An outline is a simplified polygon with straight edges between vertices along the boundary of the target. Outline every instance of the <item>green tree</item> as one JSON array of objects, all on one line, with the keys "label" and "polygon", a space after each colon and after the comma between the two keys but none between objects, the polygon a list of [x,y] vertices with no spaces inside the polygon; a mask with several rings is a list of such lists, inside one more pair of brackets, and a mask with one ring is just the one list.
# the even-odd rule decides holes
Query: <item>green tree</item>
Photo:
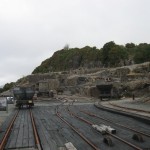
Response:
[{"label": "green tree", "polygon": [[10,82],[12,83],[6,83],[2,89],[1,88],[1,92],[7,91],[8,90],[12,88],[14,84],[14,82]]},{"label": "green tree", "polygon": [[134,58],[135,63],[142,63],[148,61],[150,61],[150,44],[145,43],[141,43],[141,45],[140,43],[136,49],[135,55]]},{"label": "green tree", "polygon": [[102,51],[102,63],[106,66],[108,66],[109,62],[109,52],[117,45],[113,42],[115,41],[111,41],[107,43],[103,46]]},{"label": "green tree", "polygon": [[116,45],[116,46],[112,48],[109,52],[109,57],[108,55],[109,61],[109,65],[112,66],[118,66],[121,61],[123,61],[123,62],[128,58],[128,54],[124,47],[122,46]]},{"label": "green tree", "polygon": [[0,93],[4,92],[3,91],[3,88],[0,88]]},{"label": "green tree", "polygon": [[134,48],[136,45],[133,43],[128,43],[124,46],[127,48]]}]

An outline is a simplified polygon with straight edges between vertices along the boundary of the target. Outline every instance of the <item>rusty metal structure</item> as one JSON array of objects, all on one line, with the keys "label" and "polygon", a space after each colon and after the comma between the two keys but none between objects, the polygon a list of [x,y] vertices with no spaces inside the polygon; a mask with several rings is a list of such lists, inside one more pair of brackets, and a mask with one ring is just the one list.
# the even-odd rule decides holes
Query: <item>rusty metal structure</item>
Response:
[{"label": "rusty metal structure", "polygon": [[34,106],[33,97],[35,93],[35,90],[31,87],[25,87],[17,86],[19,87],[15,87],[13,90],[14,99],[16,102],[16,107],[20,108],[24,106],[25,105],[29,107],[30,107]]}]

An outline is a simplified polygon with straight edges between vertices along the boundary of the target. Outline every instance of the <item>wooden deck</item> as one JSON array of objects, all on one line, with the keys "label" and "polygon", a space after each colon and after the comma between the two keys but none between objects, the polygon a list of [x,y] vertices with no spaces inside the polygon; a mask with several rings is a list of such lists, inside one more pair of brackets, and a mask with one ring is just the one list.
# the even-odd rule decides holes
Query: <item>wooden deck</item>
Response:
[{"label": "wooden deck", "polygon": [[21,110],[20,111],[18,117],[17,117],[13,127],[12,132],[5,147],[6,149],[21,148],[31,148],[35,147],[33,131],[31,122],[30,115],[28,109],[23,109]]}]

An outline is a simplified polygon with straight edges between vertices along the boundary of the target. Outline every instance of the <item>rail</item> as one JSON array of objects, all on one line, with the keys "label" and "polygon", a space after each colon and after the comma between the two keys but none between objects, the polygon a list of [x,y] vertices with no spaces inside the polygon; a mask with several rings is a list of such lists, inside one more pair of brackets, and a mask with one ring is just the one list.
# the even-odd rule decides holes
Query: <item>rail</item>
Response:
[{"label": "rail", "polygon": [[61,116],[59,112],[58,113],[58,109],[56,106],[56,115],[64,122],[74,131],[86,142],[89,144],[87,145],[89,145],[95,150],[101,150],[97,147],[90,141],[81,133],[80,132],[79,130],[75,128],[75,127],[62,117]]},{"label": "rail", "polygon": [[[10,135],[12,130],[13,125],[19,113],[19,109],[15,114],[10,123],[8,127],[4,136],[0,145],[0,150],[4,150],[5,146]],[[35,142],[38,150],[42,150],[42,148],[40,144],[40,142],[36,128],[36,127],[33,115],[31,110],[30,109],[30,114],[33,130],[34,136],[35,138]]]},{"label": "rail", "polygon": [[107,119],[99,116],[93,113],[88,111],[80,110],[80,112],[84,113],[90,116],[98,118],[111,123],[124,128],[135,132],[141,134],[145,136],[150,137],[150,134],[147,134],[141,131],[138,131],[128,126],[123,125],[110,120],[111,119]]},{"label": "rail", "polygon": [[15,121],[17,116],[18,116],[19,110],[15,113],[15,114],[10,123],[8,127],[4,136],[0,145],[0,150],[3,150],[7,142],[7,140],[11,132],[11,130]]},{"label": "rail", "polygon": [[38,150],[42,150],[42,149],[38,135],[38,134],[35,123],[32,111],[31,110],[30,108],[30,115],[33,129],[34,132],[35,142],[38,149]]},{"label": "rail", "polygon": [[[124,143],[133,148],[137,150],[143,150],[139,147],[138,147],[135,145],[119,137],[115,135],[110,133],[111,132],[106,131],[106,133],[115,138]],[[74,113],[70,111],[69,107],[68,110],[70,113],[72,115],[78,119],[88,124],[88,125],[92,125],[95,124],[87,120],[80,117]]]}]

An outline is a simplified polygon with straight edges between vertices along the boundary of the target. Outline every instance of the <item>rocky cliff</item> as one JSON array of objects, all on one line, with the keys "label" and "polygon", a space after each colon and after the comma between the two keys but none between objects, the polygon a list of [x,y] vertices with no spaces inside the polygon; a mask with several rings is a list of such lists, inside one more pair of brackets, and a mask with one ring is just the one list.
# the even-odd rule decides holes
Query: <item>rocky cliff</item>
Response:
[{"label": "rocky cliff", "polygon": [[63,91],[71,94],[78,94],[84,96],[99,97],[100,93],[99,88],[98,90],[97,85],[112,85],[112,89],[113,97],[120,98],[118,97],[125,96],[132,96],[132,94],[136,95],[137,96],[143,96],[148,93],[150,92],[150,62],[140,64],[114,68],[104,68],[86,69],[82,68],[70,71],[62,72],[57,72],[41,74],[30,75],[21,79],[16,83],[19,84],[28,84],[33,85],[39,90],[48,90],[46,91],[54,90],[54,91],[58,89],[59,88],[63,89]]}]

